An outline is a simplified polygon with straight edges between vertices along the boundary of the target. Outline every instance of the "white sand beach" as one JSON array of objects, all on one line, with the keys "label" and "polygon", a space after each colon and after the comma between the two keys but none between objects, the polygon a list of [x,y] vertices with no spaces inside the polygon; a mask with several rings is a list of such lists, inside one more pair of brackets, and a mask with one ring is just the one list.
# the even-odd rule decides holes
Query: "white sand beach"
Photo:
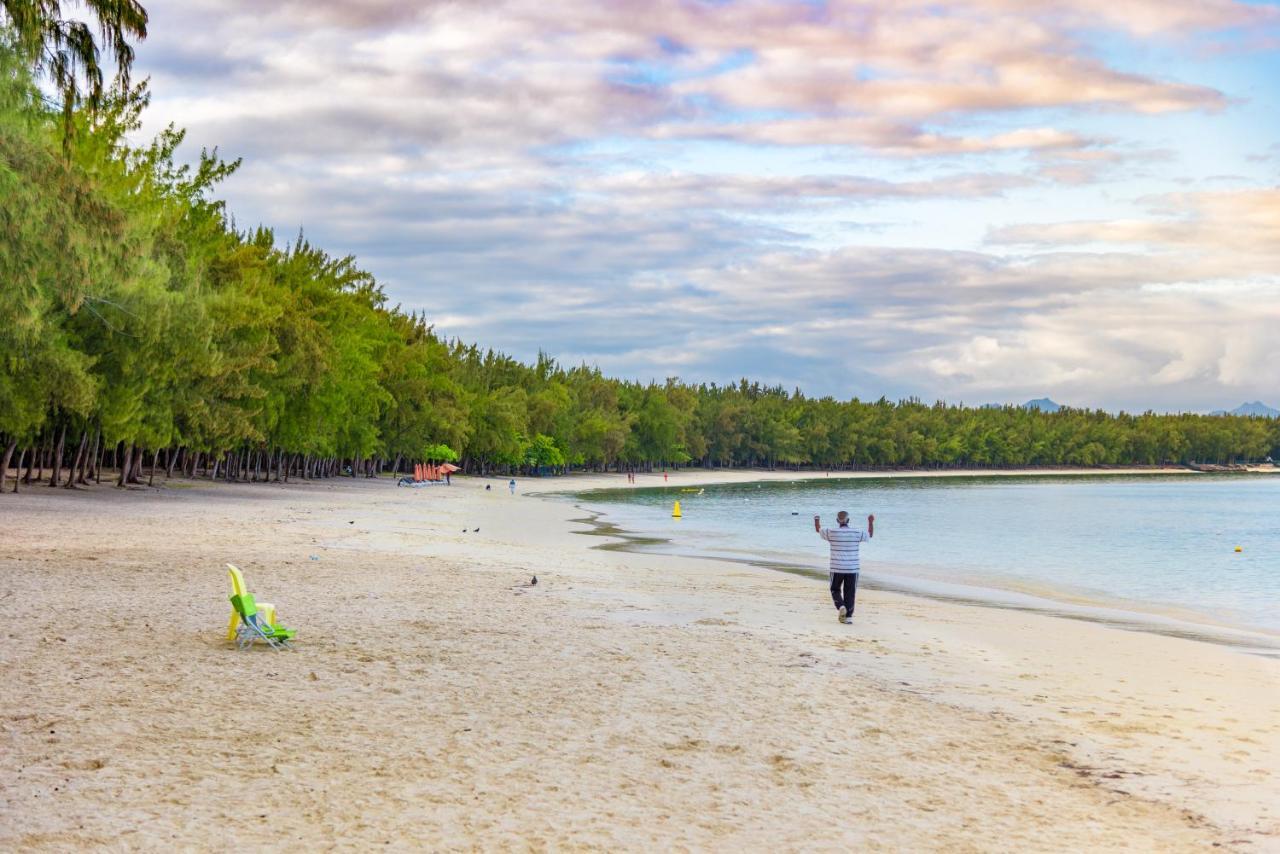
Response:
[{"label": "white sand beach", "polygon": [[[397,489],[388,479],[249,486],[185,482],[155,490],[29,488],[0,498],[0,615],[4,621],[0,717],[0,847],[6,850],[278,848],[840,850],[1280,850],[1280,661],[1221,646],[1040,615],[866,590],[853,626],[837,624],[821,581],[737,564],[600,550],[575,506],[560,499],[507,493],[504,480],[458,479],[451,488]],[[225,641],[229,560],[299,634],[294,652],[237,651]],[[624,482],[618,475],[520,483],[522,488],[581,489]],[[671,481],[691,485],[707,476],[681,472]]]}]

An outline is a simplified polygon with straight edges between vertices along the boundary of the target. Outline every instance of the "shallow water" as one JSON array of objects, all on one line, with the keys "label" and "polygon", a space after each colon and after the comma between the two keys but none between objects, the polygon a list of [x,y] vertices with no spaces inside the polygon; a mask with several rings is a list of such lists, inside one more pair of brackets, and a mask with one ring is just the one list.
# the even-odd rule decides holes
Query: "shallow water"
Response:
[{"label": "shallow water", "polygon": [[[750,560],[787,567],[825,570],[827,545],[812,531],[814,513],[833,526],[837,510],[847,509],[862,526],[867,512],[876,514],[875,538],[863,549],[864,580],[874,583],[877,574],[1030,593],[1055,600],[1117,607],[1280,633],[1280,476],[1148,475],[1144,476],[839,479],[711,486],[696,494],[674,487],[597,490],[579,496],[587,505],[603,513],[606,521],[643,537],[662,539],[643,548]],[[683,519],[670,518],[674,500],[682,502]]]}]

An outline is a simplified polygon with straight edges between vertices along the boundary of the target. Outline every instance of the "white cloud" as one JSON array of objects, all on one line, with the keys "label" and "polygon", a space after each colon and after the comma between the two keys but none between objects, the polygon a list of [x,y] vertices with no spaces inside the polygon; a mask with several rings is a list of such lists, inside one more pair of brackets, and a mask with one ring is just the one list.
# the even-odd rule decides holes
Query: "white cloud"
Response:
[{"label": "white cloud", "polygon": [[[794,3],[765,0],[535,3],[250,2],[202,2],[157,8],[138,68],[154,78],[153,122],[189,126],[192,140],[248,159],[226,190],[241,225],[265,221],[290,238],[298,226],[336,254],[355,253],[407,307],[428,309],[442,330],[531,357],[539,348],[627,375],[731,379],[741,374],[831,392],[962,397],[1052,393],[1082,402],[1209,401],[1225,389],[1276,398],[1270,383],[1280,209],[1273,187],[1173,194],[1160,169],[1183,155],[1176,141],[1126,135],[1177,113],[1222,122],[1236,101],[1169,64],[1166,74],[1126,67],[1124,49],[1094,50],[1089,35],[1190,55],[1232,28],[1274,32],[1275,10],[1230,0],[1022,2],[1003,0]],[[911,247],[833,244],[831,224],[901,218],[904,205],[922,209]],[[938,248],[951,230],[1003,222],[969,252]],[[874,229],[834,230],[861,245],[880,238]]]}]

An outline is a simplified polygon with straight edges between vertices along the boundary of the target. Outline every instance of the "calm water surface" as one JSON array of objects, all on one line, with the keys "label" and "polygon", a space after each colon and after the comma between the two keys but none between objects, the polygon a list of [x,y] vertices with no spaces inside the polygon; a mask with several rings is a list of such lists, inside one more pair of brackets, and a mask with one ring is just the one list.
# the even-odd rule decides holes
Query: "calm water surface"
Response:
[{"label": "calm water surface", "polygon": [[[863,550],[864,580],[874,581],[877,574],[1016,591],[1143,611],[1201,617],[1211,622],[1280,632],[1280,476],[1152,476],[850,479],[714,486],[694,495],[677,487],[598,490],[578,496],[587,506],[604,514],[604,520],[636,534],[666,540],[646,548],[733,558],[824,571],[827,545],[811,530],[814,513],[833,525],[836,510],[847,509],[860,525],[868,512],[876,514],[876,536]],[[671,519],[672,501],[681,500],[684,518]]]}]

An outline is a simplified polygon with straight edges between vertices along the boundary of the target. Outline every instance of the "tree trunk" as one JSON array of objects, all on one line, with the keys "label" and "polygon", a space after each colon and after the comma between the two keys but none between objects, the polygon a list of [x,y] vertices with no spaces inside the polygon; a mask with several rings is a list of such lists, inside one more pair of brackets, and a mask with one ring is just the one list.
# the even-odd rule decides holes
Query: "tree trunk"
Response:
[{"label": "tree trunk", "polygon": [[117,488],[125,488],[129,475],[131,471],[133,448],[132,444],[125,445],[125,447],[119,470],[118,480],[116,484]]},{"label": "tree trunk", "polygon": [[37,483],[43,479],[43,474],[45,467],[45,461],[47,454],[47,440],[42,433],[37,446],[34,450],[36,457],[32,460],[36,468],[36,473],[34,478],[28,477],[26,482],[29,483],[33,480]]},{"label": "tree trunk", "polygon": [[148,487],[153,487],[154,483],[154,478],[157,466],[159,451],[154,450],[148,480]]},{"label": "tree trunk", "polygon": [[77,483],[83,485],[88,485],[88,480],[98,454],[98,448],[100,440],[100,430],[94,430],[93,435],[93,439],[82,461],[78,478]]},{"label": "tree trunk", "polygon": [[[2,462],[0,462],[0,494],[3,494],[4,487],[10,461],[13,453],[17,445],[17,441],[15,437],[10,442],[6,448],[4,453]],[[21,467],[21,462],[20,460],[16,471],[15,469],[15,485],[16,487],[17,475]]]},{"label": "tree trunk", "polygon": [[167,451],[167,458],[166,479],[171,478],[177,461],[181,453],[182,448],[172,448]]},{"label": "tree trunk", "polygon": [[19,484],[22,480],[17,475],[22,469],[23,464],[27,457],[28,449],[23,447],[20,452],[17,465],[15,468],[15,477],[12,492],[16,494],[19,490]]},{"label": "tree trunk", "polygon": [[65,447],[65,440],[67,428],[65,422],[61,429],[51,462],[51,476],[48,486],[53,487],[58,486],[62,464],[62,458]]},{"label": "tree trunk", "polygon": [[67,478],[64,488],[72,490],[75,486],[76,477],[84,458],[88,439],[88,428],[86,427],[82,432],[82,436],[73,462],[68,471]]},{"label": "tree trunk", "polygon": [[134,461],[128,482],[137,485],[141,485],[141,479],[143,471],[145,449],[137,448],[134,457]]}]

